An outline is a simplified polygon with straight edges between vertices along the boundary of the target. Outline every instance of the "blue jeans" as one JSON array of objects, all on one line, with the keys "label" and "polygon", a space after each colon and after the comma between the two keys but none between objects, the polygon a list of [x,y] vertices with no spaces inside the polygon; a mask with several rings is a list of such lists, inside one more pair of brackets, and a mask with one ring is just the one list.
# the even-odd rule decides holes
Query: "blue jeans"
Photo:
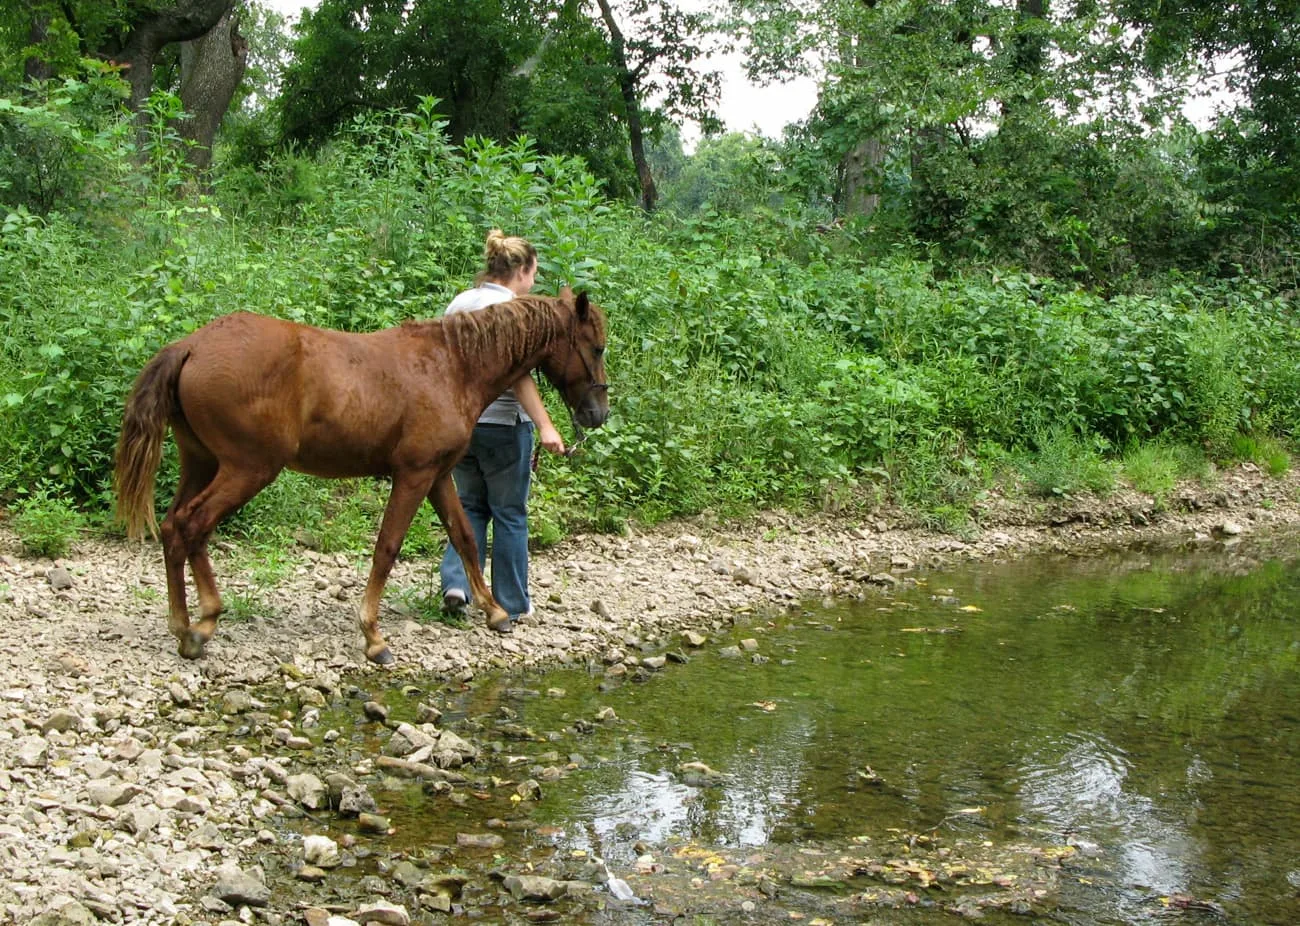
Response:
[{"label": "blue jeans", "polygon": [[[512,617],[531,611],[528,589],[528,545],[527,500],[530,486],[533,425],[529,421],[514,425],[479,424],[474,429],[469,449],[452,473],[457,493],[468,517],[477,545],[480,569],[486,565],[488,522],[493,524],[491,590],[498,603]],[[440,575],[444,595],[453,590],[464,592],[467,599],[471,598],[463,561],[449,542],[441,564]]]}]

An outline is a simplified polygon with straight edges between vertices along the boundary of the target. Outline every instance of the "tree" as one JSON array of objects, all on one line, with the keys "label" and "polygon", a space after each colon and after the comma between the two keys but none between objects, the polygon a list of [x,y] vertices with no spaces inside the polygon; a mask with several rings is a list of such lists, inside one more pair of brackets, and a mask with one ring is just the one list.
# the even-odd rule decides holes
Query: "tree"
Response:
[{"label": "tree", "polygon": [[146,128],[145,105],[155,88],[155,68],[167,48],[189,42],[183,57],[182,95],[192,119],[179,131],[192,142],[193,159],[204,166],[209,161],[212,142],[244,70],[247,52],[233,13],[237,0],[177,0],[136,3],[125,0],[30,0],[26,7],[29,41],[23,51],[25,55],[24,77],[28,80],[45,79],[60,73],[72,73],[81,58],[98,58],[114,62],[130,86],[129,109],[137,115],[137,128],[142,138]]},{"label": "tree", "polygon": [[719,75],[700,71],[710,19],[704,14],[683,12],[668,0],[599,0],[592,5],[578,0],[327,0],[300,22],[294,62],[287,70],[280,104],[287,140],[319,145],[359,112],[414,108],[421,97],[438,97],[453,141],[480,134],[502,141],[527,130],[545,153],[590,155],[615,192],[626,186],[613,172],[626,169],[626,158],[611,151],[616,137],[632,157],[644,206],[654,208],[654,182],[645,157],[645,141],[671,116],[692,119],[711,129],[719,125],[711,110],[717,99]]},{"label": "tree", "polygon": [[[610,56],[623,105],[632,159],[637,171],[643,209],[653,211],[658,196],[646,152],[646,134],[656,131],[664,116],[677,116],[699,123],[707,132],[721,128],[713,109],[719,95],[720,77],[716,71],[703,72],[698,69],[710,50],[704,44],[712,29],[708,15],[701,13],[688,13],[666,0],[631,0],[617,12],[609,0],[598,0],[600,17],[607,31]],[[660,99],[658,113],[650,107],[655,97]],[[627,35],[619,17],[634,31]]]}]

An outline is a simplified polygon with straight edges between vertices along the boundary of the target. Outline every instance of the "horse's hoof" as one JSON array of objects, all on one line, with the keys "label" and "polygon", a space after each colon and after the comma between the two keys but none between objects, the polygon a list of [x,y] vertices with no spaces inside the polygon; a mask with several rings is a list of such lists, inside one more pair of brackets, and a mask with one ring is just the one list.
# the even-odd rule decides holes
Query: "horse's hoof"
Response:
[{"label": "horse's hoof", "polygon": [[180,639],[178,649],[179,654],[184,658],[192,660],[197,659],[203,655],[204,648],[206,641],[203,637],[192,631]]},{"label": "horse's hoof", "polygon": [[489,629],[495,632],[503,634],[513,633],[514,627],[514,619],[506,613],[500,617],[489,619],[488,624]]},{"label": "horse's hoof", "polygon": [[390,666],[396,662],[395,658],[388,647],[384,646],[381,650],[373,654],[367,653],[367,658],[372,662],[381,666]]}]

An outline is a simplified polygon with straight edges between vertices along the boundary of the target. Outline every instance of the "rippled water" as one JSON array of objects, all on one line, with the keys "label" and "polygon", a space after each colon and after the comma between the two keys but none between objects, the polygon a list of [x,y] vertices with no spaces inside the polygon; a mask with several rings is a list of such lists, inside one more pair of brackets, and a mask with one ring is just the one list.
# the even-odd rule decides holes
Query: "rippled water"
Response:
[{"label": "rippled water", "polygon": [[[1202,921],[1297,923],[1300,917],[1300,569],[1285,543],[1269,551],[1133,553],[1097,559],[1039,558],[933,574],[891,596],[803,612],[738,628],[736,639],[753,636],[765,661],[720,656],[721,639],[646,682],[601,692],[598,677],[576,670],[485,686],[466,697],[465,710],[482,711],[503,701],[537,732],[559,730],[608,706],[623,722],[597,731],[579,745],[592,766],[548,788],[534,818],[564,827],[563,849],[585,849],[626,865],[636,838],[653,844],[677,837],[723,846],[761,846],[946,829],[1008,842],[1029,839],[1078,847],[1054,920],[1075,923]],[[722,786],[702,789],[684,784],[675,770],[687,761],[700,761],[726,775]],[[509,697],[506,688],[564,688],[565,699]]]}]

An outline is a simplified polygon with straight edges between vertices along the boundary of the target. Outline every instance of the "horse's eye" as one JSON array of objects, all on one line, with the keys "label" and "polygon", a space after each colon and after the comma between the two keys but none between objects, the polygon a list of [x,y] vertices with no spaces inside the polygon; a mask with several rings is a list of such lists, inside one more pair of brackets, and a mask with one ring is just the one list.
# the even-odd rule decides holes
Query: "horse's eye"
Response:
[{"label": "horse's eye", "polygon": [[605,347],[601,346],[594,348],[594,353],[596,357],[601,357],[605,352]]}]

